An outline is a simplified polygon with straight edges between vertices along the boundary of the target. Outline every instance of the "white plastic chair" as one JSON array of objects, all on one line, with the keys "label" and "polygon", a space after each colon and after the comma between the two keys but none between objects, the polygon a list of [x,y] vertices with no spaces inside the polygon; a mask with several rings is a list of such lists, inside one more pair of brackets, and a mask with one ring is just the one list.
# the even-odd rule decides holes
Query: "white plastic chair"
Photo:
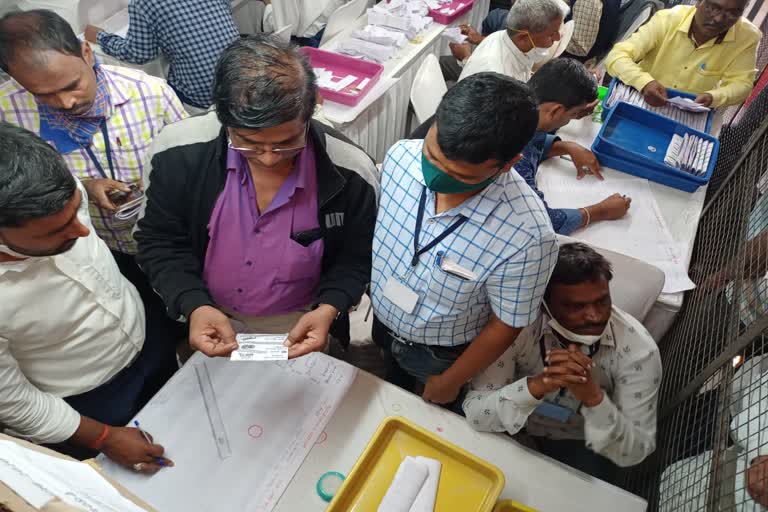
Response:
[{"label": "white plastic chair", "polygon": [[[648,313],[653,306],[663,289],[665,278],[664,273],[656,267],[648,263],[626,255],[597,247],[592,247],[609,261],[613,268],[613,278],[610,283],[611,297],[614,304],[643,323]],[[558,244],[562,245],[580,241],[570,237],[558,235]]]},{"label": "white plastic chair", "polygon": [[296,33],[298,30],[301,23],[301,11],[297,0],[272,0],[272,4],[274,17],[274,27],[283,27],[290,26],[289,31],[289,40],[291,35],[301,35]]},{"label": "white plastic chair", "polygon": [[284,43],[289,43],[291,35],[292,29],[292,25],[286,25],[272,33],[271,36]]},{"label": "white plastic chair", "polygon": [[434,54],[428,54],[416,72],[410,93],[410,99],[419,125],[424,122],[435,113],[443,95],[447,92],[447,86],[442,74],[438,59]]},{"label": "white plastic chair", "polygon": [[320,42],[320,47],[334,36],[348,27],[358,18],[364,13],[367,6],[367,0],[353,0],[343,5],[333,12],[327,21],[323,35]]}]

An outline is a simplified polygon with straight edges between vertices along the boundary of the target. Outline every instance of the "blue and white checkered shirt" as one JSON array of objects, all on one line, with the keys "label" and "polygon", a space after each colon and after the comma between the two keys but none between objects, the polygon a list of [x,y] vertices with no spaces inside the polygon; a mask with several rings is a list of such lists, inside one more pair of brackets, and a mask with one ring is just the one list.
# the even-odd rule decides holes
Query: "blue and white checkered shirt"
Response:
[{"label": "blue and white checkered shirt", "polygon": [[129,28],[125,38],[104,32],[98,34],[98,43],[107,54],[121,60],[138,64],[142,64],[157,58],[161,52],[170,60],[168,82],[183,102],[202,108],[210,105],[213,77],[216,63],[222,51],[240,35],[233,19],[230,0],[131,0],[129,7]]},{"label": "blue and white checkered shirt", "polygon": [[[491,311],[505,324],[515,327],[526,327],[538,317],[541,299],[557,258],[557,242],[547,213],[540,199],[516,172],[508,172],[498,177],[496,181],[458,207],[435,215],[435,194],[428,190],[420,241],[421,249],[441,234],[462,215],[469,219],[429,251],[421,255],[417,267],[412,267],[414,231],[420,198],[425,186],[421,168],[422,140],[405,140],[397,143],[390,149],[383,163],[380,202],[373,243],[372,300],[376,317],[398,336],[410,342],[432,345],[455,346],[471,342],[488,322]],[[419,295],[419,300],[412,314],[408,314],[385,297],[383,291],[388,280],[393,276]],[[465,280],[446,273],[437,263],[438,252],[460,266],[475,273],[477,280]]]}]

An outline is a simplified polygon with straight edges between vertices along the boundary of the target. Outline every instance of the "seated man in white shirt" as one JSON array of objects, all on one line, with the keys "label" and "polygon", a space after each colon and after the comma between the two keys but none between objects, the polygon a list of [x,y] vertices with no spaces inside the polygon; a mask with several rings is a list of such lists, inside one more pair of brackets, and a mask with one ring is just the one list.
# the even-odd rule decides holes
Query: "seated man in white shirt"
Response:
[{"label": "seated man in white shirt", "polygon": [[485,38],[470,56],[461,73],[459,80],[480,72],[496,72],[526,82],[531,78],[534,64],[542,62],[548,58],[550,47],[560,39],[560,29],[570,8],[561,0],[519,0],[512,7],[507,17],[505,30],[496,32]]},{"label": "seated man in white shirt", "polygon": [[8,433],[38,443],[52,444],[63,452],[84,458],[101,452],[121,464],[143,473],[153,473],[172,462],[163,457],[163,446],[148,443],[138,429],[123,428],[177,369],[174,344],[165,332],[167,322],[146,316],[138,292],[121,274],[105,242],[97,237],[89,218],[85,188],[72,176],[58,151],[31,132],[0,121],[0,314],[0,423]]},{"label": "seated man in white shirt", "polygon": [[[297,7],[302,20],[297,20],[299,32],[303,35],[291,38],[301,46],[319,47],[329,18],[338,9],[350,0],[310,0],[303,3],[299,1]],[[264,33],[272,33],[283,28],[276,26],[272,0],[262,0],[265,4],[263,15],[262,27]]]},{"label": "seated man in white shirt", "polygon": [[512,346],[482,374],[474,379],[463,405],[469,424],[477,430],[517,433],[524,428],[540,452],[604,480],[610,480],[615,473],[615,464],[624,467],[638,464],[655,450],[657,398],[662,372],[658,350],[652,338],[638,321],[612,304],[609,287],[612,274],[609,262],[584,243],[571,243],[560,247],[558,260],[547,288],[539,318],[522,332]]}]

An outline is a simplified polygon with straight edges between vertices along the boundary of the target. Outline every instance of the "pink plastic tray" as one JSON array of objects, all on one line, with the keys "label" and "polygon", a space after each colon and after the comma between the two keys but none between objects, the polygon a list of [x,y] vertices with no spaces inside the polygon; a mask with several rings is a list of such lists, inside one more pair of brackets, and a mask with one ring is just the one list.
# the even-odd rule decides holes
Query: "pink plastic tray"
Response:
[{"label": "pink plastic tray", "polygon": [[[437,23],[447,25],[452,23],[473,7],[474,0],[454,0],[451,4],[447,4],[440,9],[437,10],[429,9],[429,16]],[[454,13],[449,15],[439,12],[445,9],[455,9]],[[462,3],[463,5],[459,7]]]},{"label": "pink plastic tray", "polygon": [[[313,68],[322,68],[332,71],[335,77],[342,79],[350,74],[359,78],[339,92],[320,87],[320,95],[327,100],[351,106],[357,105],[368,92],[373,88],[380,78],[384,69],[383,65],[323,50],[307,47],[303,47],[298,51],[309,58],[310,63]],[[360,90],[356,86],[368,77],[368,83]]]}]

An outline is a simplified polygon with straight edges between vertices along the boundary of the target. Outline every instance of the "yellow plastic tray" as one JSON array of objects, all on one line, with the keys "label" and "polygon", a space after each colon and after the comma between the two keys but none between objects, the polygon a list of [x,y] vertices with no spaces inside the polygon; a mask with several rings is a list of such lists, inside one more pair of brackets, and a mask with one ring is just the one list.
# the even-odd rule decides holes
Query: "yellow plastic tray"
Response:
[{"label": "yellow plastic tray", "polygon": [[536,510],[525,506],[513,501],[509,500],[503,500],[498,502],[492,512],[537,512]]},{"label": "yellow plastic tray", "polygon": [[496,467],[399,416],[390,416],[383,421],[325,512],[375,512],[389,487],[403,459],[407,456],[426,456],[442,462],[435,512],[491,512],[504,487],[505,481],[503,473]]}]

